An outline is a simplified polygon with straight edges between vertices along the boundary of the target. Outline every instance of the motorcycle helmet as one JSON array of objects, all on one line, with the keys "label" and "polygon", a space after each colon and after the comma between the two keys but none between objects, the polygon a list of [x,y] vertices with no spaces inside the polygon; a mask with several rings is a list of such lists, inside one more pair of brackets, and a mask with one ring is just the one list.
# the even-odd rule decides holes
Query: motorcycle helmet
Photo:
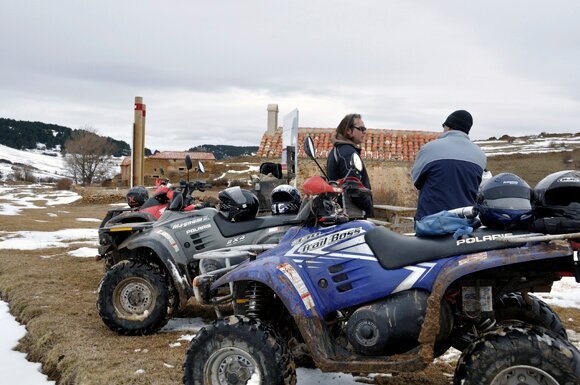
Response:
[{"label": "motorcycle helmet", "polygon": [[532,191],[529,185],[521,178],[511,173],[500,173],[487,181],[481,188],[478,194],[477,201],[477,206],[481,222],[487,227],[501,229],[518,228],[527,228],[533,217],[533,213],[531,205]]},{"label": "motorcycle helmet", "polygon": [[131,188],[126,195],[127,204],[132,208],[138,207],[142,206],[149,197],[147,189],[143,186],[137,186]]},{"label": "motorcycle helmet", "polygon": [[566,170],[564,171],[556,172],[549,175],[542,179],[536,186],[534,190],[534,196],[535,213],[537,218],[558,217],[562,217],[572,219],[580,219],[580,172],[573,170]]},{"label": "motorcycle helmet", "polygon": [[296,188],[292,186],[287,184],[283,184],[276,187],[272,190],[271,197],[271,209],[273,215],[284,214],[294,214],[298,213],[301,203],[301,198],[300,194]]},{"label": "motorcycle helmet", "polygon": [[255,218],[259,208],[259,202],[257,197],[250,191],[242,189],[238,186],[225,189],[218,194],[219,200],[219,211],[232,222],[237,222]]}]

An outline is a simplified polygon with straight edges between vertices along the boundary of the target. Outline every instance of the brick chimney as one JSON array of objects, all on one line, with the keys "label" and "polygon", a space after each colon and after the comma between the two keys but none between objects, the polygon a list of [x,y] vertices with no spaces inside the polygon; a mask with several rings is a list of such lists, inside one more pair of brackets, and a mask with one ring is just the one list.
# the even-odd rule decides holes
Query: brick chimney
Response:
[{"label": "brick chimney", "polygon": [[278,127],[278,114],[279,110],[277,104],[269,104],[267,108],[268,113],[267,134],[273,134],[274,132]]}]

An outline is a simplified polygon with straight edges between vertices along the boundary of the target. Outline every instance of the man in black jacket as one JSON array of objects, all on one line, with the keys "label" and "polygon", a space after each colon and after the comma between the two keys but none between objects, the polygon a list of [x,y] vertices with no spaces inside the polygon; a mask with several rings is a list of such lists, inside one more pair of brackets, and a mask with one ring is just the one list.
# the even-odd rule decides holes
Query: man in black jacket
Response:
[{"label": "man in black jacket", "polygon": [[[366,128],[360,114],[349,114],[344,117],[338,126],[335,134],[332,139],[333,147],[328,156],[327,163],[327,176],[332,182],[350,176],[358,178],[366,188],[371,189],[370,182],[366,168],[363,163],[362,171],[359,171],[350,165],[351,157],[354,152],[360,153],[360,145],[363,141],[366,133]],[[365,216],[370,217],[374,216],[372,196],[358,198],[353,200],[355,204],[365,211]]]}]

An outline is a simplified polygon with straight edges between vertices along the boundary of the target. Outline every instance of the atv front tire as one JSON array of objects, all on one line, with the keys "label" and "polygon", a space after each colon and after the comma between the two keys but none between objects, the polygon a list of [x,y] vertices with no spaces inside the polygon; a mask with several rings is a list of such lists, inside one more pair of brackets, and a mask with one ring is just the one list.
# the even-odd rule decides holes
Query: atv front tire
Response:
[{"label": "atv front tire", "polygon": [[97,304],[98,311],[104,323],[112,330],[123,335],[142,335],[154,333],[163,327],[168,321],[168,315],[171,309],[170,300],[171,289],[157,266],[139,261],[125,260],[116,264],[106,272],[99,286]]},{"label": "atv front tire", "polygon": [[580,352],[571,344],[550,331],[541,327],[520,323],[502,324],[497,328],[485,334],[479,339],[471,344],[463,353],[458,363],[454,378],[454,385],[490,385],[513,384],[544,385],[570,385],[577,384],[580,377]]},{"label": "atv front tire", "polygon": [[295,364],[286,343],[274,329],[256,319],[238,316],[232,316],[216,321],[211,325],[200,330],[190,344],[183,367],[185,385],[224,385],[245,384],[252,380],[251,384],[270,385],[294,385],[296,381]]}]

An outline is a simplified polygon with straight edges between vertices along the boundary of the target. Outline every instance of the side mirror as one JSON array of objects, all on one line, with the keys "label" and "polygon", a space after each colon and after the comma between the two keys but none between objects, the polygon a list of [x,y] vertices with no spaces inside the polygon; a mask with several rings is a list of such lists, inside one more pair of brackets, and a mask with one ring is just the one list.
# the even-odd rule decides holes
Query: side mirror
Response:
[{"label": "side mirror", "polygon": [[309,136],[307,136],[304,142],[304,150],[307,155],[312,159],[315,159],[316,157],[316,153],[313,141],[311,137]]},{"label": "side mirror", "polygon": [[272,174],[275,178],[280,179],[282,178],[282,168],[280,163],[267,162],[260,164],[260,167],[259,172],[264,175]]},{"label": "side mirror", "polygon": [[198,166],[197,168],[199,172],[204,173],[205,173],[205,168],[202,162],[200,161],[198,161]]},{"label": "side mirror", "polygon": [[351,160],[350,162],[352,167],[354,167],[357,171],[362,172],[363,168],[363,164],[361,159],[358,153],[356,152],[354,152],[351,158]]},{"label": "side mirror", "polygon": [[192,161],[189,155],[186,155],[185,158],[185,162],[187,170],[191,170],[193,166],[192,163]]}]

